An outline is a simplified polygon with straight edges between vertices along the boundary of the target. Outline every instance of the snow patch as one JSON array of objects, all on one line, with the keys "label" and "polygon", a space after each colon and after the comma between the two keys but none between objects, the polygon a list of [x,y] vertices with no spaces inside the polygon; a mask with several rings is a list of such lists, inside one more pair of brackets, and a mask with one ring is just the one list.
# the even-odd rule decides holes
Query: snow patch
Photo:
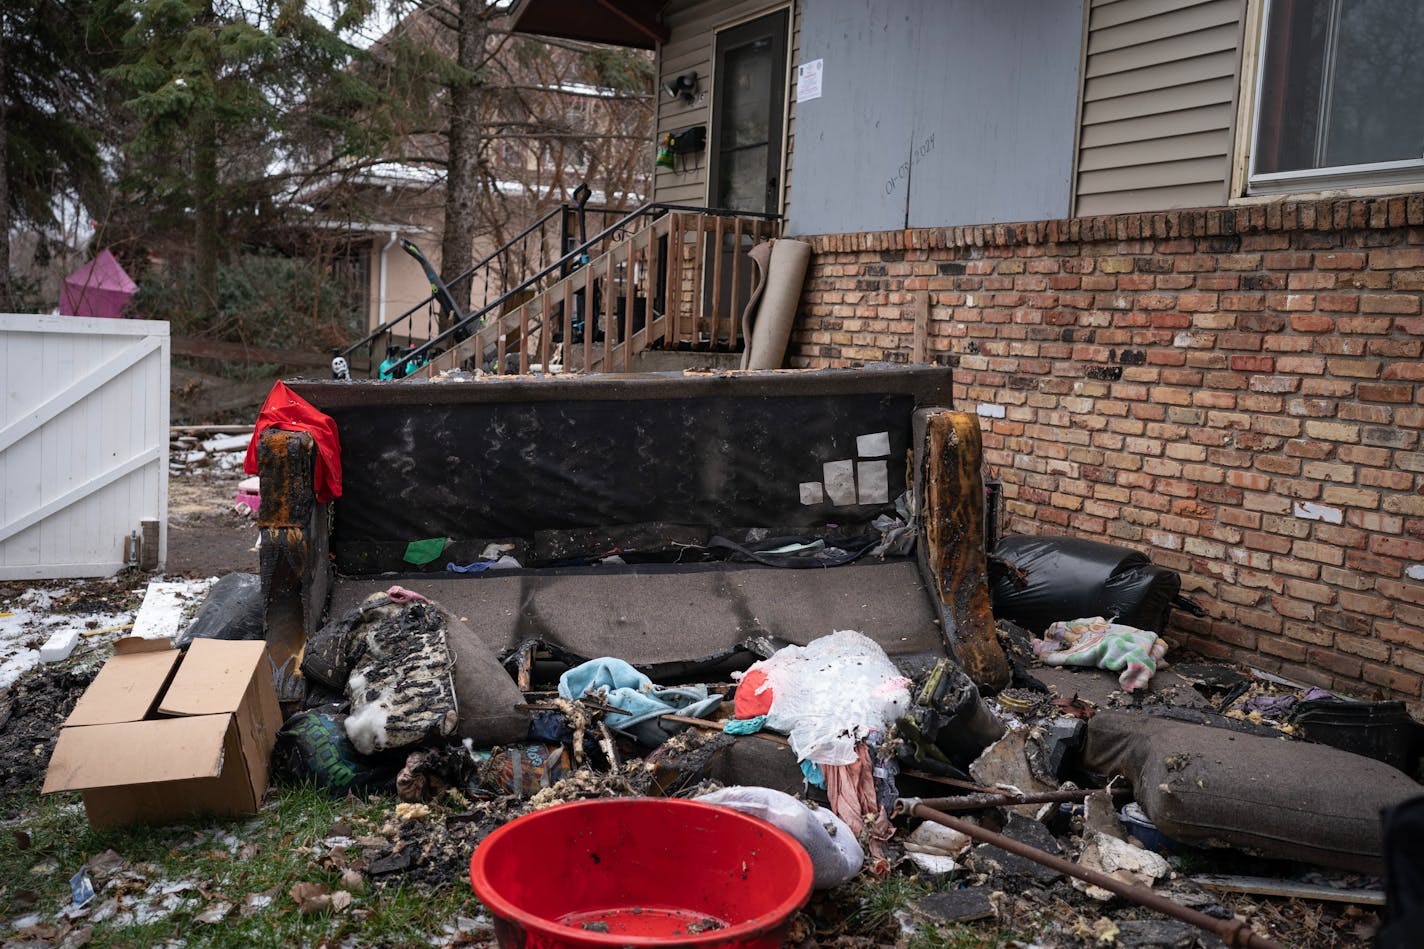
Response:
[{"label": "snow patch", "polygon": [[40,649],[50,639],[69,632],[75,633],[81,639],[85,632],[128,624],[134,614],[127,612],[53,613],[56,599],[69,591],[67,587],[48,588],[32,588],[7,601],[0,602],[0,616],[0,692],[9,689],[18,678],[41,661]]}]

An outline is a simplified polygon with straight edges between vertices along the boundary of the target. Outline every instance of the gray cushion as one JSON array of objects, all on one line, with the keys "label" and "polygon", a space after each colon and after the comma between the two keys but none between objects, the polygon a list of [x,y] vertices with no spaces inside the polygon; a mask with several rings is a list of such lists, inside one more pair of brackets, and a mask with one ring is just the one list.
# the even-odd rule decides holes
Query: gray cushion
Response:
[{"label": "gray cushion", "polygon": [[1131,781],[1140,804],[1162,834],[1186,843],[1233,847],[1271,857],[1303,861],[1365,873],[1380,873],[1384,866],[1380,811],[1421,793],[1421,787],[1403,773],[1379,761],[1318,744],[1239,733],[1230,730],[1117,711],[1100,711],[1088,722],[1083,762],[1089,770],[1103,775],[1120,774]]}]

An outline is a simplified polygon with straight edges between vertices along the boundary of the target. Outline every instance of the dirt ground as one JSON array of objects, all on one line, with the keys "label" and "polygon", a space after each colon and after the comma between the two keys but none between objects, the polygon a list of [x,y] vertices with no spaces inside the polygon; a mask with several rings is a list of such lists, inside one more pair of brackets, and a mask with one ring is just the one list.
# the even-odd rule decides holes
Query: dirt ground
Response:
[{"label": "dirt ground", "polygon": [[221,576],[230,572],[258,572],[259,557],[256,545],[258,536],[255,517],[234,511],[234,499],[239,481],[245,476],[239,471],[219,471],[205,469],[191,474],[170,477],[167,573],[176,576],[198,577]]}]

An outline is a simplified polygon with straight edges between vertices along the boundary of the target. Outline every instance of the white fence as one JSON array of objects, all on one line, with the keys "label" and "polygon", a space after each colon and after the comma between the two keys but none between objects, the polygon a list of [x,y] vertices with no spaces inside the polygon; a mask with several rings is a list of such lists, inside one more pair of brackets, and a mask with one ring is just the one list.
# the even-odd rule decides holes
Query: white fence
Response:
[{"label": "white fence", "polygon": [[158,520],[158,562],[166,561],[170,348],[167,322],[51,316],[0,314],[0,525],[0,580],[112,575],[124,565],[126,541],[145,519]]}]

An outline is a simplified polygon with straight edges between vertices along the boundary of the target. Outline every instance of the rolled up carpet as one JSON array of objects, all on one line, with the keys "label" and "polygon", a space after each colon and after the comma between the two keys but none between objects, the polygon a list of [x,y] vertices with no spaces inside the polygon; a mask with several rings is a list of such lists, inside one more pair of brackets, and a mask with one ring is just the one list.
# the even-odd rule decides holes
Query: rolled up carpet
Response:
[{"label": "rolled up carpet", "polygon": [[765,258],[763,280],[754,294],[760,293],[759,303],[755,306],[755,318],[751,319],[753,308],[749,305],[743,319],[745,347],[742,362],[742,369],[776,369],[782,366],[811,254],[811,245],[805,242],[787,239],[777,239],[771,243],[769,256],[755,247],[750,255],[759,266]]}]

